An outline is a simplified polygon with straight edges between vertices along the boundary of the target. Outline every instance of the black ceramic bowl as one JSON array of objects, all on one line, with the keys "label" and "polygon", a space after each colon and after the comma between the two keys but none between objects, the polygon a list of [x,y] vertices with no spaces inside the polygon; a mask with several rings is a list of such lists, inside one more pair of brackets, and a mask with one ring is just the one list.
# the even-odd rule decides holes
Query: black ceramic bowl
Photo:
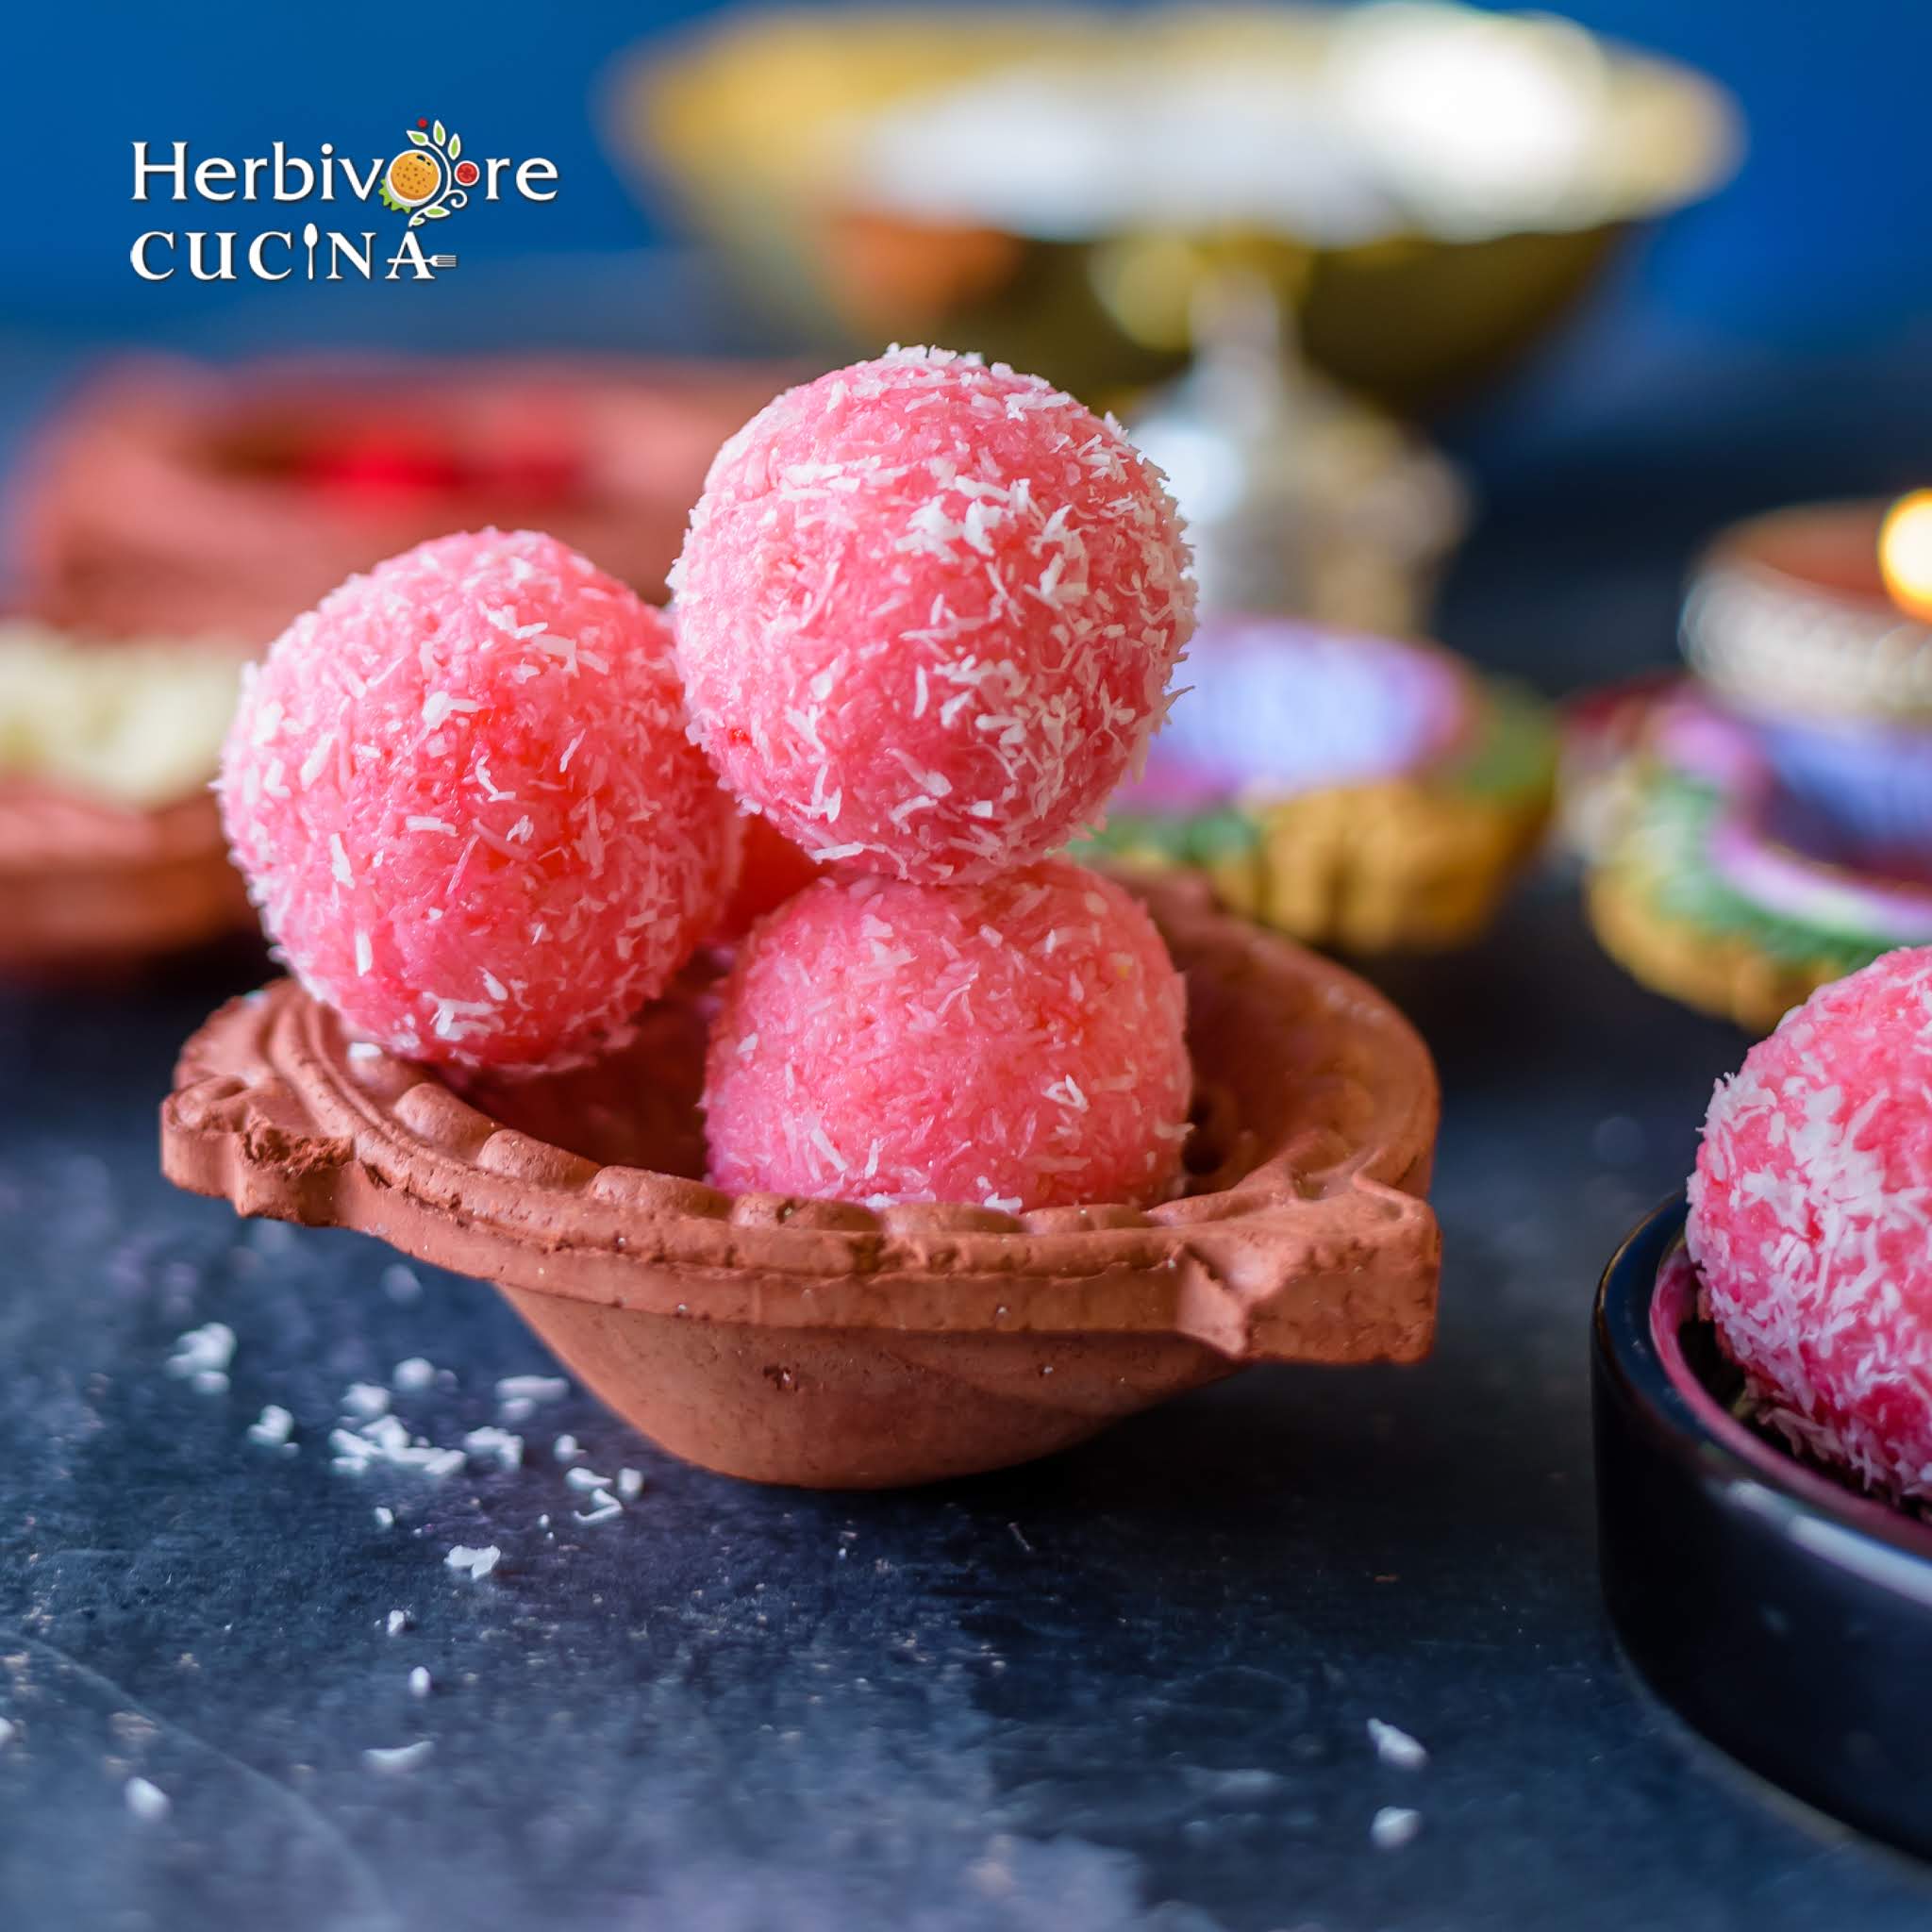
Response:
[{"label": "black ceramic bowl", "polygon": [[1679,1198],[1641,1224],[1610,1263],[1599,1289],[1591,1339],[1602,1587],[1615,1629],[1641,1675],[1691,1725],[1758,1774],[1836,1818],[1922,1857],[1932,1857],[1932,1526],[1837,1483],[1737,1420],[1726,1406],[1737,1377],[1696,1312],[1695,1279],[1680,1241],[1686,1208]]}]

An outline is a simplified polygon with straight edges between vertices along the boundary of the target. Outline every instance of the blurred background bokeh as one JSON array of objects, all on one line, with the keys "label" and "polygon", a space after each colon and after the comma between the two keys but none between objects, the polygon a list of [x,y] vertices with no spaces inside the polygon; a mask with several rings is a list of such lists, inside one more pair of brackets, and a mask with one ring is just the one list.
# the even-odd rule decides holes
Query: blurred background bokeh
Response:
[{"label": "blurred background bokeh", "polygon": [[[78,631],[227,635],[250,649],[347,570],[454,524],[542,523],[656,595],[708,449],[791,369],[827,366],[901,337],[1003,354],[1124,413],[1173,476],[1195,526],[1207,603],[1441,640],[1479,668],[1557,698],[1672,662],[1685,574],[1716,528],[1793,500],[1890,497],[1932,476],[1932,167],[1922,134],[1932,12],[1880,0],[1819,7],[1725,0],[1574,0],[1558,17],[1413,6],[1066,8],[638,6],[532,9],[476,0],[450,12],[338,6],[324,23],[288,10],[35,9],[11,23],[0,123],[8,208],[0,229],[0,462],[7,477],[6,596]],[[127,248],[142,227],[377,226],[386,248],[401,222],[378,207],[132,203],[132,142],[190,142],[191,157],[391,153],[420,116],[461,131],[470,156],[547,157],[558,171],[555,198],[474,206],[431,232],[459,261],[431,282],[139,279]],[[126,356],[188,355],[206,367],[143,364],[92,379]]]}]

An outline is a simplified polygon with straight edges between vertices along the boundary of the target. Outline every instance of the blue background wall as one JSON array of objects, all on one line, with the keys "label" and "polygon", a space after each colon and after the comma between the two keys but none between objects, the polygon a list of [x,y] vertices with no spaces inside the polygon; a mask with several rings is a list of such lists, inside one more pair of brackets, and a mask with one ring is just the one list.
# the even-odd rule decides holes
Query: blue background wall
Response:
[{"label": "blue background wall", "polygon": [[[178,278],[164,289],[138,286],[125,262],[138,211],[129,201],[131,141],[188,139],[199,153],[254,154],[279,137],[301,152],[330,137],[365,154],[389,146],[416,113],[441,114],[486,152],[546,153],[563,169],[563,191],[550,208],[505,207],[464,225],[468,257],[631,248],[653,237],[600,149],[586,108],[600,75],[617,50],[708,10],[702,1],[548,5],[483,0],[435,8],[350,0],[325,8],[61,4],[10,8],[0,57],[0,320],[88,332],[140,332],[224,295]],[[1680,220],[1626,286],[1623,298],[1690,328],[1806,355],[1890,343],[1932,314],[1932,7],[1920,0],[1570,0],[1560,8],[1592,26],[1684,58],[1724,79],[1742,100],[1753,136],[1742,175],[1718,201]]]}]

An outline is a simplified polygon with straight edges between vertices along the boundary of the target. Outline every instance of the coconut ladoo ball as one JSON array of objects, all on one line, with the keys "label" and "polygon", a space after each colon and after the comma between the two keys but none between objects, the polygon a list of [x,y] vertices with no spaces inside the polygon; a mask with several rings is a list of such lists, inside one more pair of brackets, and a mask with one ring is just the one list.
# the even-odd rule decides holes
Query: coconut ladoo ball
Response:
[{"label": "coconut ladoo ball", "polygon": [[1065,1204],[1158,1201],[1173,1190],[1191,1097],[1183,983],[1149,917],[1120,887],[1064,860],[1050,860],[976,885],[935,887],[873,878],[820,879],[757,926],[725,984],[708,1051],[705,1103],[711,1179],[724,1189],[874,1202],[950,1201],[1015,1210]]},{"label": "coconut ladoo ball", "polygon": [[724,445],[713,464],[673,579],[681,658],[695,731],[729,786],[821,863],[925,883],[974,881],[1046,856],[1092,821],[1163,715],[1168,679],[1193,625],[1193,591],[1180,522],[1160,475],[1114,426],[1041,379],[939,350],[908,349],[837,372],[781,395]]},{"label": "coconut ladoo ball", "polygon": [[491,531],[436,539],[350,579],[287,629],[248,681],[225,750],[220,791],[230,841],[270,933],[299,980],[364,1037],[408,1058],[469,1068],[546,1067],[588,1056],[667,983],[724,906],[738,854],[733,808],[690,737],[666,621],[626,588],[549,536]]},{"label": "coconut ladoo ball", "polygon": [[1932,947],[1897,951],[1816,994],[1747,1055],[1740,1073],[1717,1087],[1692,1180],[1688,1239],[1718,1336],[1787,1436],[1892,1497],[1932,1498]]}]

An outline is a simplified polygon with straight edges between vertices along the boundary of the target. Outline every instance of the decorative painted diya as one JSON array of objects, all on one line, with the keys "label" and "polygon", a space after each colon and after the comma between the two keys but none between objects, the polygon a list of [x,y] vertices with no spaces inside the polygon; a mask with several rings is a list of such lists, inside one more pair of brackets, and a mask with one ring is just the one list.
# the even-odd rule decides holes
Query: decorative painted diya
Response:
[{"label": "decorative painted diya", "polygon": [[1198,867],[1230,908],[1307,941],[1363,954],[1457,945],[1478,934],[1536,847],[1549,811],[1555,737],[1542,707],[1511,688],[1485,680],[1439,646],[1327,630],[1286,618],[1221,617],[1203,623],[1184,665],[1191,689],[1152,747],[1142,777],[1117,792],[1092,848],[1133,868]]},{"label": "decorative painted diya", "polygon": [[1641,980],[1674,997],[1761,1031],[1812,991],[1893,948],[1932,939],[1932,572],[1913,547],[1932,526],[1932,500],[1907,499],[1888,514],[1880,505],[1826,506],[1774,514],[1740,526],[1714,544],[1686,600],[1683,645],[1697,680],[1657,700],[1609,785],[1613,800],[1588,890],[1592,920],[1606,946]]},{"label": "decorative painted diya", "polygon": [[242,1212],[373,1233],[413,1257],[492,1279],[548,1345],[624,1418],[687,1460],[749,1479],[831,1489],[906,1485],[1015,1464],[1081,1441],[1120,1418],[1260,1361],[1414,1361],[1432,1341],[1440,1238],[1424,1194],[1438,1118],[1437,1082],[1426,1050],[1396,1011],[1365,985],[1284,939],[1214,909],[1198,879],[1139,885],[1187,981],[1195,1101],[1183,1194],[1148,1209],[1103,1203],[1014,1213],[963,1205],[883,1206],[724,1191],[706,1184],[697,1101],[716,961],[701,960],[643,1017],[632,1044],[586,1070],[541,1078],[457,1077],[354,1042],[332,1013],[287,980],[221,1009],[187,1046],[162,1115],[163,1169],[179,1186],[231,1200]]},{"label": "decorative painted diya", "polygon": [[341,579],[421,539],[451,529],[539,525],[598,557],[648,597],[658,598],[716,446],[774,388],[772,370],[695,363],[530,359],[428,364],[388,358],[270,361],[233,371],[155,358],[111,368],[50,423],[26,468],[20,512],[19,572],[35,608],[77,629],[231,635],[261,645]]},{"label": "decorative painted diya", "polygon": [[218,645],[78,641],[33,621],[0,622],[0,974],[33,978],[79,971],[115,971],[252,929],[254,921],[208,788],[233,700],[241,656]]}]

